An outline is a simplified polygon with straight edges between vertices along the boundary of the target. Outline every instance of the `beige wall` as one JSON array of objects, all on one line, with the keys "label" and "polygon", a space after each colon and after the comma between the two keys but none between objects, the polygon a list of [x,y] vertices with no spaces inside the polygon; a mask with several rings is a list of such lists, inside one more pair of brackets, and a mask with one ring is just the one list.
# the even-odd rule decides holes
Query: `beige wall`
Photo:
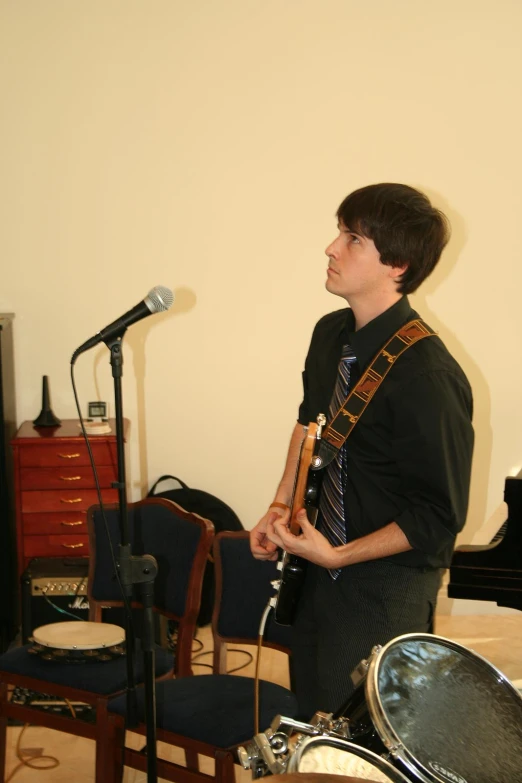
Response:
[{"label": "beige wall", "polygon": [[[467,371],[475,391],[477,443],[469,522],[463,540],[490,540],[484,523],[501,503],[505,476],[522,467],[521,193],[520,112],[522,7],[516,0],[441,0],[437,3],[336,0],[0,0],[2,211],[0,312],[16,312],[17,405],[20,421],[34,418],[40,410],[42,374],[50,377],[53,410],[62,418],[76,416],[68,373],[70,354],[81,342],[141,299],[156,283],[172,287],[177,298],[171,312],[135,324],[125,338],[124,411],[132,421],[131,454],[132,496],[136,499],[161,472],[173,472],[228,501],[251,528],[273,495],[300,397],[300,373],[313,323],[321,314],[344,304],[324,292],[325,263],[323,250],[335,231],[334,209],[350,189],[376,181],[402,181],[424,189],[453,220],[453,239],[437,271],[412,302],[441,334]],[[77,360],[77,378],[81,401],[113,398],[107,348],[103,345]]]}]

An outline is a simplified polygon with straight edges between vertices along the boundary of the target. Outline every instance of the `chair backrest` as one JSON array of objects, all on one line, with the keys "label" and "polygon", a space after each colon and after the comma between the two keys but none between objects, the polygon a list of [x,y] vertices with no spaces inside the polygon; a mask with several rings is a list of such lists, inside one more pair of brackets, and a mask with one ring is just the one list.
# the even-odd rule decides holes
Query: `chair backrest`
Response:
[{"label": "chair backrest", "polygon": [[[236,532],[224,531],[215,536],[213,547],[216,577],[216,594],[212,626],[214,641],[214,669],[216,673],[225,671],[226,646],[228,642],[243,644],[257,644],[260,624],[265,609],[270,599],[275,593],[271,582],[281,577],[275,562],[255,560],[251,554],[249,542],[249,533],[245,531]],[[290,654],[291,628],[277,625],[271,612],[266,623],[262,644]]]},{"label": "chair backrest", "polygon": [[[190,673],[190,645],[195,632],[201,597],[201,591],[204,572],[214,535],[214,529],[211,522],[193,513],[186,511],[172,501],[161,498],[148,498],[128,505],[128,534],[132,555],[150,554],[157,560],[158,573],[154,583],[154,609],[179,623],[175,673]],[[118,505],[112,504],[104,507],[103,513],[99,505],[91,507],[88,512],[88,523],[90,542],[90,553],[88,591],[91,608],[90,619],[99,620],[101,616],[101,603],[109,606],[122,605],[122,594],[116,577],[111,548],[117,559],[121,540]],[[181,657],[179,647],[183,641],[184,651]]]}]

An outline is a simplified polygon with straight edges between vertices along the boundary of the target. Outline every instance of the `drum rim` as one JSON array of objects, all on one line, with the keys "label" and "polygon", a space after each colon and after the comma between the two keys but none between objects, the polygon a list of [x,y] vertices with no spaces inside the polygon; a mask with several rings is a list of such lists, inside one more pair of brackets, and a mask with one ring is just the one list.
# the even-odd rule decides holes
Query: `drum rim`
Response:
[{"label": "drum rim", "polygon": [[320,744],[329,744],[342,750],[355,750],[355,754],[366,760],[378,762],[375,765],[377,769],[380,769],[379,765],[384,765],[384,770],[380,770],[386,774],[390,773],[396,778],[389,783],[409,783],[403,772],[395,767],[385,758],[357,743],[337,737],[326,734],[317,736],[308,737],[297,747],[288,764],[288,772],[299,772],[294,768],[298,763],[302,756],[304,750],[311,745]]},{"label": "drum rim", "polygon": [[[396,637],[381,647],[374,648],[370,657],[365,686],[365,693],[371,719],[380,738],[393,757],[402,762],[408,770],[421,779],[425,783],[431,783],[435,780],[441,783],[448,783],[448,779],[441,778],[432,770],[428,770],[411,752],[404,744],[387,719],[378,688],[378,677],[380,665],[389,649],[401,641],[416,640],[430,642],[443,642],[451,648],[464,653],[476,659],[489,670],[494,672],[499,682],[504,685],[522,702],[522,695],[506,676],[496,667],[483,656],[473,650],[451,639],[439,635],[427,633],[409,633]],[[466,778],[461,778],[467,783]]]}]

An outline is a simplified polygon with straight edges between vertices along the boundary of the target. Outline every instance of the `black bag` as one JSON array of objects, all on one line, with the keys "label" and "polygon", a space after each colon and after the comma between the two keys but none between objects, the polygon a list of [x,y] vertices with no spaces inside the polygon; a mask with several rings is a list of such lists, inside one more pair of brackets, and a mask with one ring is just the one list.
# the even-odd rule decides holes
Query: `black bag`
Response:
[{"label": "black bag", "polygon": [[[216,534],[223,530],[239,531],[244,529],[242,524],[235,512],[223,501],[208,492],[191,488],[178,478],[170,475],[162,475],[153,485],[148,493],[147,497],[163,497],[173,501],[186,510],[197,514],[211,521],[214,525]],[[214,598],[214,565],[210,560],[206,567],[203,582],[201,601],[201,606],[197,622],[199,627],[206,625],[211,621]],[[179,488],[158,492],[157,488],[160,483],[169,480],[179,483]]]}]

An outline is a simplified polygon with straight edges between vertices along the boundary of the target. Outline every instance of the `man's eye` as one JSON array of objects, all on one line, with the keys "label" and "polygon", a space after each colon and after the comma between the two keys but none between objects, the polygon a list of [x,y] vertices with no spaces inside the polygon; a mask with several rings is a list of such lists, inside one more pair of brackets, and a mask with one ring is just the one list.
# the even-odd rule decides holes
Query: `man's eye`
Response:
[{"label": "man's eye", "polygon": [[353,243],[359,243],[360,240],[359,239],[356,235],[352,234],[350,234],[350,241]]}]

